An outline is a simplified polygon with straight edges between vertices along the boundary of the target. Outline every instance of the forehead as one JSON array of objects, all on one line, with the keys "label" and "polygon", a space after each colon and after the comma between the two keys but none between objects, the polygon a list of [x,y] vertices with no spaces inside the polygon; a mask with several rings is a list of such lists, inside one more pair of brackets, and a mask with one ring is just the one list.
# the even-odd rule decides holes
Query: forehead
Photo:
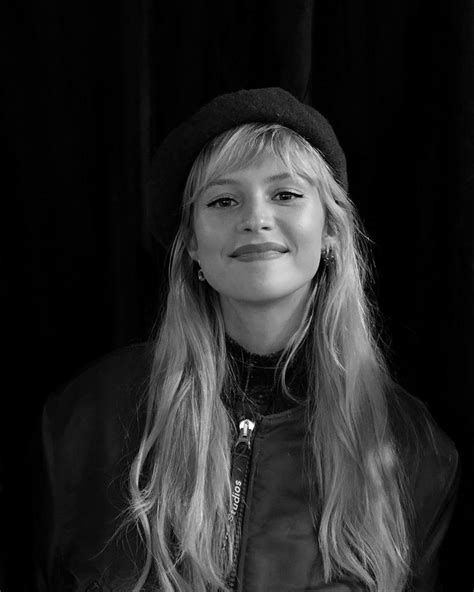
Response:
[{"label": "forehead", "polygon": [[314,185],[313,180],[309,172],[303,170],[299,167],[292,166],[291,163],[287,163],[281,158],[267,151],[252,162],[239,166],[229,167],[227,170],[215,171],[213,175],[209,175],[204,185],[203,190],[215,186],[220,186],[232,184],[240,184],[246,181],[256,180],[268,183],[291,181],[305,182],[310,185]]}]

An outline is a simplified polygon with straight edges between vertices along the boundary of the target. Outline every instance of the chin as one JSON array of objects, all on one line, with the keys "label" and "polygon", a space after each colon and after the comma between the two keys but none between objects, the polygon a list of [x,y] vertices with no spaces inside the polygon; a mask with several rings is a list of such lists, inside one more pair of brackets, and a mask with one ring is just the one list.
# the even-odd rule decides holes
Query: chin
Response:
[{"label": "chin", "polygon": [[298,291],[298,285],[293,289],[286,284],[285,286],[269,286],[249,287],[243,290],[241,286],[239,290],[232,291],[234,293],[227,293],[227,297],[240,301],[251,302],[255,304],[264,304],[291,297],[294,293]]}]

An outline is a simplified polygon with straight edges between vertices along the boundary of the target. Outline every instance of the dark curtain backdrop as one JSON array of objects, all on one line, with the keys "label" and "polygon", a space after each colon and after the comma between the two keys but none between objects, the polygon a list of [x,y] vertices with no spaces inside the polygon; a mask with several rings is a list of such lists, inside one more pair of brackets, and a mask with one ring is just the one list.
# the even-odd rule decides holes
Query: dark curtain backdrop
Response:
[{"label": "dark curtain backdrop", "polygon": [[427,403],[435,418],[455,441],[462,457],[463,475],[458,505],[445,545],[442,572],[447,591],[472,590],[473,477],[472,282],[473,111],[473,2],[413,0],[390,2],[336,0],[200,1],[191,3],[120,0],[114,3],[49,1],[42,3],[6,3],[2,9],[3,64],[1,113],[3,181],[1,232],[4,361],[1,416],[1,590],[30,591],[31,519],[28,502],[36,487],[30,478],[28,450],[44,398],[92,360],[114,348],[148,338],[166,287],[166,255],[149,241],[142,222],[143,186],[152,152],[166,132],[215,94],[244,87],[280,85],[319,108],[332,122],[348,157],[350,192],[372,240],[377,282],[374,290],[382,313],[381,336],[390,348],[393,371],[404,386]]}]

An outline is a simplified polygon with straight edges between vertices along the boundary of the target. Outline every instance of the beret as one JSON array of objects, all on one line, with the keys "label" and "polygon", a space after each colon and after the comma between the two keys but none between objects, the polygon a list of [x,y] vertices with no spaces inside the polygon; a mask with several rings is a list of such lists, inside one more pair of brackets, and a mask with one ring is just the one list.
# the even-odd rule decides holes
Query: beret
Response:
[{"label": "beret", "polygon": [[218,96],[203,106],[192,116],[170,132],[162,142],[153,156],[146,188],[145,203],[145,221],[152,236],[166,249],[170,246],[178,229],[181,215],[182,194],[190,169],[201,150],[211,139],[232,128],[247,123],[277,123],[296,131],[321,153],[331,168],[334,176],[341,186],[347,189],[346,159],[332,127],[322,114],[307,104],[302,103],[286,90],[277,87],[242,90]]}]

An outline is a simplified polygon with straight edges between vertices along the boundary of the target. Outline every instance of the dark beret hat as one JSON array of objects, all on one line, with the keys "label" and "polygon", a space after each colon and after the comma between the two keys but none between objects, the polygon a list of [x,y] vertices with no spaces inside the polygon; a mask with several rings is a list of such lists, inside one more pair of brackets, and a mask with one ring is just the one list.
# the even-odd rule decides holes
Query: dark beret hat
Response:
[{"label": "dark beret hat", "polygon": [[170,246],[179,226],[181,211],[182,193],[192,165],[201,150],[211,139],[232,128],[247,123],[278,123],[295,131],[302,136],[322,154],[340,185],[347,189],[347,178],[345,157],[330,123],[317,110],[299,101],[290,93],[279,87],[258,89],[242,90],[218,96],[202,107],[192,116],[168,134],[159,147],[152,160],[149,178],[146,187],[146,209],[145,216],[149,231],[160,244],[166,249]]}]

